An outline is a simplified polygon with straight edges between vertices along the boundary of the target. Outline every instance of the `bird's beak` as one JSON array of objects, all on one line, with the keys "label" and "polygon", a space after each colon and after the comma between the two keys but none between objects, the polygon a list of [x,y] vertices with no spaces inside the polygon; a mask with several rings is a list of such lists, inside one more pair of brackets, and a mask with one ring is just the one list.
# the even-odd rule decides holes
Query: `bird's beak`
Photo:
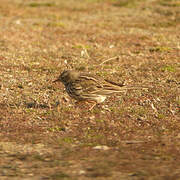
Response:
[{"label": "bird's beak", "polygon": [[59,81],[61,80],[57,79],[52,82],[54,83]]}]

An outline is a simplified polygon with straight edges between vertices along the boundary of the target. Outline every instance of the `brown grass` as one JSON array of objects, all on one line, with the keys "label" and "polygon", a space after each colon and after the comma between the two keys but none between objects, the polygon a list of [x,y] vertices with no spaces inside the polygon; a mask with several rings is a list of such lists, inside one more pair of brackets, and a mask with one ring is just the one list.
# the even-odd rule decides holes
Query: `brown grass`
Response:
[{"label": "brown grass", "polygon": [[[179,147],[180,131],[180,93],[179,89],[180,81],[180,18],[179,9],[180,5],[178,0],[132,1],[128,0],[75,0],[63,1],[58,0],[44,1],[1,0],[0,15],[0,94],[0,135],[1,139],[0,146],[0,179],[10,178],[15,179],[90,179],[94,178],[101,179],[180,179],[180,151]],[[65,68],[71,68],[81,71],[88,71],[101,77],[120,82],[124,81],[128,84],[143,85],[151,87],[148,91],[130,91],[125,94],[115,95],[109,98],[102,104],[89,111],[87,104],[77,104],[67,96],[62,85],[51,83]]]}]

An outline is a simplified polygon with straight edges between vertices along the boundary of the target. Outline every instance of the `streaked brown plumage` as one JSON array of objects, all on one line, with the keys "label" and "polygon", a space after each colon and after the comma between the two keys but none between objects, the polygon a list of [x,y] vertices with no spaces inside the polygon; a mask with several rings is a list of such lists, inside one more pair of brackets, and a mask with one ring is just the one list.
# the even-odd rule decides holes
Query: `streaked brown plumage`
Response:
[{"label": "streaked brown plumage", "polygon": [[113,94],[111,93],[125,92],[129,89],[138,89],[143,87],[137,87],[127,86],[120,84],[107,80],[99,80],[96,78],[88,74],[80,73],[76,71],[72,70],[64,70],[60,75],[57,80],[53,82],[58,82],[59,81],[63,83],[65,87],[66,91],[69,95],[71,97],[79,101],[93,101],[96,103],[89,109],[92,109],[97,103],[101,103],[105,100],[107,96]]}]

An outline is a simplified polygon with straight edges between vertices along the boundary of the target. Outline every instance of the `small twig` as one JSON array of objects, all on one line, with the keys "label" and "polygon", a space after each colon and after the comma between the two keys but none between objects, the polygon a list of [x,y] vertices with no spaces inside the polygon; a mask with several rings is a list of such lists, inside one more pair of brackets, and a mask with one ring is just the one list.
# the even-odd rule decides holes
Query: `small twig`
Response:
[{"label": "small twig", "polygon": [[89,59],[90,57],[86,48],[83,47],[83,50],[81,52],[81,56],[82,56],[86,55]]},{"label": "small twig", "polygon": [[86,54],[87,57],[90,58],[89,53],[88,55],[87,49],[84,48],[84,50]]},{"label": "small twig", "polygon": [[118,61],[119,57],[120,56],[116,56],[111,58],[110,58],[106,60],[99,64],[100,65],[101,65],[111,60],[117,59]]},{"label": "small twig", "polygon": [[123,143],[128,144],[132,144],[145,143],[147,141],[143,141],[133,140],[128,140],[130,141],[126,140],[128,141],[122,141]]}]

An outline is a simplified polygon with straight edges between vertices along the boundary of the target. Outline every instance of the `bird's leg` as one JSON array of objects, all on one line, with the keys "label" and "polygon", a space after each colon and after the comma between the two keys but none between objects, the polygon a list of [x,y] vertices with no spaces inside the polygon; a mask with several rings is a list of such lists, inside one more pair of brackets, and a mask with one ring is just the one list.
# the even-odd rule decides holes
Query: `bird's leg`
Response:
[{"label": "bird's leg", "polygon": [[75,101],[75,103],[76,105],[80,106],[85,102],[81,101]]},{"label": "bird's leg", "polygon": [[89,108],[90,112],[97,104],[97,102],[92,103],[94,104]]},{"label": "bird's leg", "polygon": [[97,102],[93,101],[76,101],[76,104],[79,105],[84,104],[82,103],[88,104],[88,105],[93,103],[94,104],[90,106],[92,107],[89,108],[90,112],[97,104]]}]

